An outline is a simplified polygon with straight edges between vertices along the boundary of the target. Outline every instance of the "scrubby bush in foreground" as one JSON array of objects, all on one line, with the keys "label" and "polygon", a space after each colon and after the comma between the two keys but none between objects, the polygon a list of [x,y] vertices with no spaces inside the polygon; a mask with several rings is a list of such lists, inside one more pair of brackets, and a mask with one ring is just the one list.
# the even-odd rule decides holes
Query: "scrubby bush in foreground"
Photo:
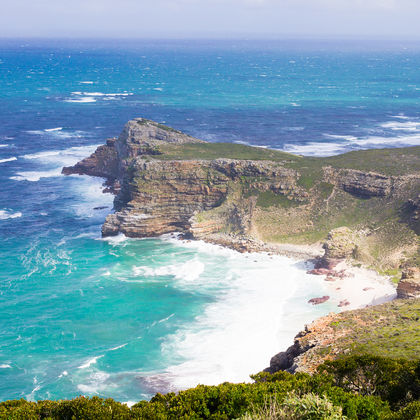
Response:
[{"label": "scrubby bush in foreground", "polygon": [[355,356],[324,364],[316,375],[298,373],[293,375],[285,372],[278,372],[274,374],[262,373],[253,376],[255,382],[251,384],[236,384],[226,383],[216,386],[199,386],[179,393],[157,394],[148,402],[143,400],[130,408],[111,399],[77,397],[73,400],[28,402],[24,400],[7,401],[0,404],[0,419],[45,419],[86,420],[101,419],[108,420],[143,419],[147,420],[186,419],[260,419],[269,414],[275,419],[309,420],[314,419],[375,419],[404,420],[420,418],[419,385],[420,362],[411,362],[367,356]]}]

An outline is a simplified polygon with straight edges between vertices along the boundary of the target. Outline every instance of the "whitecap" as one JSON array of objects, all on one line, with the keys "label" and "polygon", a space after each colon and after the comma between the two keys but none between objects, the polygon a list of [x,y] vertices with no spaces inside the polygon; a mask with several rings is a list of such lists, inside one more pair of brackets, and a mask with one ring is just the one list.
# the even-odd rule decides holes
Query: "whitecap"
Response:
[{"label": "whitecap", "polygon": [[394,131],[400,131],[417,132],[420,128],[420,122],[412,121],[408,121],[404,122],[400,121],[396,122],[397,121],[392,121],[384,123],[379,125],[383,128],[390,129]]},{"label": "whitecap", "polygon": [[126,347],[128,343],[127,343],[120,345],[113,348],[109,349],[109,351],[114,351],[125,347],[125,345]]},{"label": "whitecap", "polygon": [[6,369],[11,368],[11,365],[7,364],[0,364],[0,369]]},{"label": "whitecap", "polygon": [[44,131],[49,132],[60,131],[64,128],[62,127],[58,127],[56,128],[44,129]]},{"label": "whitecap", "polygon": [[96,102],[96,99],[91,97],[81,97],[83,98],[73,99],[68,99],[64,100],[64,102],[73,103],[89,103]]},{"label": "whitecap", "polygon": [[80,391],[86,394],[96,394],[103,390],[107,387],[106,382],[110,376],[109,374],[101,371],[98,371],[91,374],[88,379],[87,383],[83,384],[78,384],[77,387]]},{"label": "whitecap", "polygon": [[410,119],[410,117],[403,115],[394,115],[390,117],[393,118],[394,118],[406,120]]},{"label": "whitecap", "polygon": [[91,81],[81,81],[78,83],[83,84],[92,84],[95,82]]},{"label": "whitecap", "polygon": [[7,209],[3,209],[1,210],[0,211],[0,220],[4,220],[18,218],[22,217],[22,213],[20,212],[13,212],[13,210]]},{"label": "whitecap", "polygon": [[105,356],[103,355],[99,355],[101,356],[92,357],[94,358],[90,359],[78,367],[80,369],[85,369],[89,367],[93,364],[96,364],[98,359],[99,359]]},{"label": "whitecap", "polygon": [[47,171],[30,171],[18,172],[13,176],[10,177],[10,179],[18,181],[25,181],[34,182],[38,181],[42,178],[48,178],[61,176],[61,168],[51,170]]},{"label": "whitecap", "polygon": [[348,145],[339,143],[327,142],[309,142],[305,144],[285,144],[283,148],[284,151],[290,153],[308,156],[329,156],[338,154],[343,153],[348,150]]},{"label": "whitecap", "polygon": [[191,260],[184,263],[178,264],[169,265],[153,268],[149,266],[133,266],[133,274],[137,276],[146,277],[150,277],[173,276],[177,280],[189,283],[197,280],[204,270],[204,263],[195,258]]},{"label": "whitecap", "polygon": [[10,146],[7,144],[0,144],[0,148],[4,148]]},{"label": "whitecap", "polygon": [[18,159],[16,157],[12,157],[10,158],[0,159],[0,163],[4,163],[14,161]]},{"label": "whitecap", "polygon": [[130,239],[122,233],[117,234],[119,235],[105,237],[101,238],[98,238],[98,240],[101,240],[107,242],[112,245],[120,245]]},{"label": "whitecap", "polygon": [[75,164],[79,161],[93,153],[99,145],[88,145],[86,146],[81,146],[73,147],[61,150],[49,150],[35,153],[31,154],[26,154],[18,157],[28,160],[38,160],[44,164],[53,165],[60,169],[64,166],[71,166]]}]

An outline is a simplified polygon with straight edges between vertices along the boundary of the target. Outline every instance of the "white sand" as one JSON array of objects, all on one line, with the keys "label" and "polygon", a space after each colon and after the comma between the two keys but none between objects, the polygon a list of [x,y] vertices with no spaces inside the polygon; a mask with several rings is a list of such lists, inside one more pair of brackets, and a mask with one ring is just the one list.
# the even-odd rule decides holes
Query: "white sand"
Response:
[{"label": "white sand", "polygon": [[345,270],[346,277],[331,282],[327,282],[331,291],[331,303],[335,303],[339,304],[340,301],[346,300],[351,304],[338,309],[345,310],[363,308],[367,306],[376,305],[390,301],[396,298],[396,288],[388,278],[380,275],[374,271],[363,268],[354,267],[345,262],[341,262],[335,269],[335,271]]}]

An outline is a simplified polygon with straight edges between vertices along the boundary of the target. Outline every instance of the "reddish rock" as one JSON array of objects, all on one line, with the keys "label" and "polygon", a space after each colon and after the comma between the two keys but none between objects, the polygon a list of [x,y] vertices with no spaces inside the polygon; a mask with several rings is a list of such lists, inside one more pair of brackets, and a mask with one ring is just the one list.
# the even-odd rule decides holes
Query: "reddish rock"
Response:
[{"label": "reddish rock", "polygon": [[307,272],[309,273],[307,274],[320,275],[328,275],[330,272],[331,271],[325,268],[316,268]]},{"label": "reddish rock", "polygon": [[308,301],[308,303],[310,303],[314,305],[322,304],[330,299],[330,296],[323,296],[321,297],[313,298]]},{"label": "reddish rock", "polygon": [[366,287],[362,289],[364,290],[363,291],[373,290],[373,287]]},{"label": "reddish rock", "polygon": [[342,307],[349,306],[350,304],[350,302],[346,299],[341,301],[340,301],[338,305],[338,307]]}]

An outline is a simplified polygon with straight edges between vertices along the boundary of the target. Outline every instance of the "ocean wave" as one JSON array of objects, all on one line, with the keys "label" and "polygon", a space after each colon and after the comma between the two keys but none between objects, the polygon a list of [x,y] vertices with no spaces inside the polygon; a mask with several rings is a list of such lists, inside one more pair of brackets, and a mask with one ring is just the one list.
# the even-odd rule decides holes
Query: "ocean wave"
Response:
[{"label": "ocean wave", "polygon": [[[183,389],[202,383],[210,385],[226,381],[238,382],[249,381],[249,372],[259,372],[268,365],[270,358],[280,350],[287,347],[298,330],[313,317],[313,309],[307,307],[307,295],[313,293],[322,293],[326,283],[305,273],[305,268],[289,258],[262,254],[242,254],[232,251],[223,267],[218,267],[218,258],[211,263],[212,255],[219,255],[219,248],[211,249],[210,262],[215,270],[223,270],[218,273],[203,273],[198,284],[198,290],[202,291],[208,281],[212,284],[212,295],[217,299],[206,306],[203,312],[194,321],[166,338],[162,346],[162,356],[169,360],[185,360],[181,363],[170,363],[170,367],[163,373],[152,377],[151,381],[169,382],[173,390]],[[306,296],[296,302],[293,298],[302,293]],[[324,306],[321,310],[326,313],[331,309]],[[287,318],[291,309],[294,318]]]},{"label": "ocean wave", "polygon": [[303,144],[285,144],[283,150],[290,153],[298,154],[308,156],[330,156],[339,154],[354,150],[381,148],[394,147],[404,147],[420,145],[420,133],[415,134],[389,137],[381,136],[372,136],[359,138],[354,136],[343,136],[325,135],[327,138],[341,140],[336,142],[311,142]]},{"label": "ocean wave", "polygon": [[7,364],[0,364],[0,369],[6,369],[11,368],[11,365]]},{"label": "ocean wave", "polygon": [[99,359],[105,356],[104,355],[100,355],[92,358],[88,360],[77,368],[80,369],[85,369],[89,367],[93,364],[96,364],[98,359]]},{"label": "ocean wave", "polygon": [[73,91],[75,92],[71,92],[71,97],[64,100],[64,102],[77,103],[90,103],[95,102],[99,99],[106,100],[115,100],[119,98],[134,95],[131,92],[115,93],[91,92]]},{"label": "ocean wave", "polygon": [[0,144],[0,148],[4,148],[10,146],[7,144]]},{"label": "ocean wave", "polygon": [[65,99],[64,102],[73,103],[89,103],[96,102],[96,99],[92,97],[90,97],[86,96],[88,97],[74,98]]},{"label": "ocean wave", "polygon": [[307,156],[330,156],[340,154],[345,152],[349,150],[349,146],[345,144],[337,143],[310,142],[305,144],[285,144],[283,148],[284,151],[290,153]]},{"label": "ocean wave", "polygon": [[22,217],[22,213],[20,212],[13,212],[13,210],[9,209],[3,209],[1,210],[0,211],[0,220],[4,220],[18,218]]},{"label": "ocean wave", "polygon": [[18,159],[15,157],[9,157],[11,158],[0,159],[0,163],[4,163],[14,161]]},{"label": "ocean wave", "polygon": [[128,343],[126,343],[121,345],[120,345],[113,348],[109,349],[109,351],[115,351],[119,349],[124,348],[126,346],[127,346]]},{"label": "ocean wave", "polygon": [[79,130],[73,131],[63,131],[63,127],[58,127],[54,128],[38,130],[27,130],[26,133],[33,135],[43,136],[47,136],[66,139],[71,138],[80,138],[84,137],[88,134],[84,132]]},{"label": "ocean wave", "polygon": [[23,181],[36,182],[40,180],[42,178],[48,178],[61,176],[61,168],[57,168],[57,169],[46,171],[28,171],[18,172],[13,176],[9,177],[9,179],[19,181]]},{"label": "ocean wave", "polygon": [[74,164],[93,153],[99,145],[87,145],[85,146],[78,146],[60,150],[50,150],[19,156],[21,158],[29,160],[37,159],[45,163],[51,163],[53,162],[61,164],[65,164],[69,163],[70,158],[73,165]]},{"label": "ocean wave", "polygon": [[420,122],[414,121],[408,121],[404,122],[400,121],[397,122],[393,121],[392,121],[384,123],[379,125],[383,128],[390,129],[396,131],[404,131],[415,132],[419,131],[420,127]]},{"label": "ocean wave", "polygon": [[109,389],[109,385],[105,382],[110,378],[110,374],[102,371],[96,371],[89,375],[87,379],[87,383],[82,383],[77,385],[77,389],[86,394],[97,394],[105,389]]},{"label": "ocean wave", "polygon": [[204,270],[204,264],[200,261],[196,259],[191,260],[180,264],[176,264],[153,268],[149,266],[133,266],[133,274],[137,276],[148,277],[173,276],[175,279],[184,281],[185,282],[192,282],[198,279]]},{"label": "ocean wave", "polygon": [[112,245],[119,245],[125,242],[130,239],[122,233],[119,233],[119,234],[115,236],[111,236],[98,238],[98,240],[104,241],[107,242]]}]

